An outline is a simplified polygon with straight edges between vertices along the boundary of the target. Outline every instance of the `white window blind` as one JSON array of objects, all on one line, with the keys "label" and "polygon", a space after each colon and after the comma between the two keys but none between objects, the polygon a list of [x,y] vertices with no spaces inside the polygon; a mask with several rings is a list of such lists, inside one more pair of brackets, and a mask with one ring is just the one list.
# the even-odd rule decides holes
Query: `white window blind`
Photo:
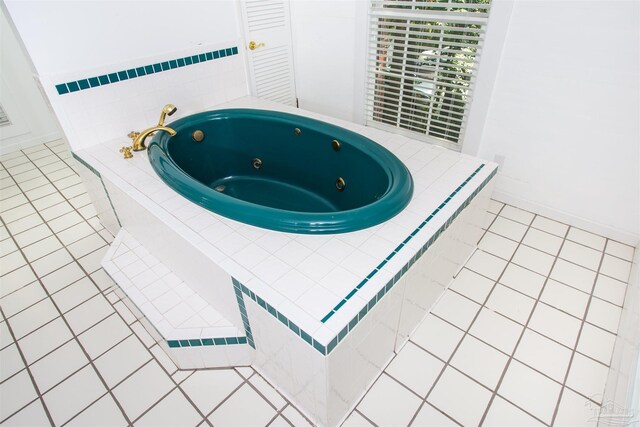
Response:
[{"label": "white window blind", "polygon": [[370,14],[370,39],[366,102],[366,116],[367,124],[383,128],[394,127],[415,137],[439,143],[459,150],[464,130],[474,84],[476,71],[485,31],[490,0],[447,0],[438,2],[421,0],[372,0]]}]

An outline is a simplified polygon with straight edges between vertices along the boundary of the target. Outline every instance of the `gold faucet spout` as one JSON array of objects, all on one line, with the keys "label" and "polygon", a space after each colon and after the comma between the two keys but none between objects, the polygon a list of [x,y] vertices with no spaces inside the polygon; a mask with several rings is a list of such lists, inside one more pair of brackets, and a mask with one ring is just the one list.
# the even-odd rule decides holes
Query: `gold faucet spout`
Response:
[{"label": "gold faucet spout", "polygon": [[160,125],[145,130],[135,137],[133,141],[132,147],[133,151],[141,151],[146,149],[145,141],[148,136],[157,131],[162,131],[166,132],[171,136],[175,136],[177,132],[173,129],[169,127]]}]

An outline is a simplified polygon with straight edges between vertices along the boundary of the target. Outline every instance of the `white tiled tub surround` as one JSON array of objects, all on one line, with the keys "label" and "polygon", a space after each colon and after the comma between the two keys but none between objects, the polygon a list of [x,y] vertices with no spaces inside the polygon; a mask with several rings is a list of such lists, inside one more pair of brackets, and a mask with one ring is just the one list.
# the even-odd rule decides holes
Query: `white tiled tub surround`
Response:
[{"label": "white tiled tub surround", "polygon": [[[480,236],[496,166],[468,156],[398,136],[309,113],[313,117],[362,133],[394,152],[411,170],[415,186],[413,199],[404,211],[385,223],[365,230],[337,235],[314,236],[289,234],[254,227],[218,216],[188,201],[166,186],[153,171],[144,152],[125,162],[118,150],[127,140],[121,138],[75,152],[82,162],[98,173],[89,180],[101,180],[107,192],[98,192],[96,198],[110,201],[120,224],[140,243],[236,327],[257,328],[252,335],[257,351],[252,354],[253,364],[321,425],[334,425],[343,417],[404,341],[472,251]],[[299,110],[247,97],[215,108],[265,108],[300,114]],[[239,298],[246,307],[248,319],[241,318],[230,277],[241,283],[244,292]],[[348,382],[340,372],[353,361],[364,356]],[[277,318],[254,302],[263,301],[277,311]],[[206,360],[191,361],[183,367],[207,366]],[[293,352],[295,347],[301,350],[295,357],[284,357],[283,348]],[[317,360],[317,369],[308,369],[307,363]],[[419,255],[435,240],[436,248]],[[296,345],[282,345],[294,339]]]},{"label": "white tiled tub surround", "polygon": [[56,85],[117,73],[121,70],[131,70],[184,57],[222,49],[242,46],[241,40],[230,40],[225,42],[198,46],[184,50],[175,51],[115,64],[108,64],[102,67],[75,71],[71,73],[39,76],[41,83],[54,109],[72,150],[77,150],[115,138],[134,130],[138,131],[156,124],[162,107],[167,103],[178,105],[178,110],[171,118],[179,118],[202,110],[213,104],[221,103],[249,94],[244,57],[244,49],[238,49],[238,54],[183,66],[60,95],[56,89]]},{"label": "white tiled tub surround", "polygon": [[[599,413],[601,425],[610,425],[612,418],[634,420],[633,406],[626,406],[626,390],[618,389],[632,365],[627,350],[635,349],[633,315],[616,326],[617,316],[632,311],[637,289],[637,251],[630,247],[492,200],[489,210],[492,220],[477,249],[445,293],[345,421],[344,426],[393,425],[475,425],[533,425],[594,426]],[[302,426],[307,424],[292,404],[271,388],[251,367],[179,371],[141,324],[147,321],[127,309],[128,299],[99,266],[113,236],[101,226],[80,180],[69,166],[75,165],[63,143],[52,143],[0,157],[0,266],[0,424],[9,425],[76,425],[202,425]],[[576,243],[602,253],[603,264],[593,270],[593,252],[575,247]],[[615,398],[608,385],[601,400],[605,371],[610,364]],[[629,341],[622,352],[612,351],[617,329],[619,341]],[[531,300],[535,300],[529,322],[522,324],[522,309],[531,308]],[[631,283],[624,283],[634,258]],[[554,323],[538,321],[552,312]],[[550,256],[556,260],[550,271],[545,261]]]}]

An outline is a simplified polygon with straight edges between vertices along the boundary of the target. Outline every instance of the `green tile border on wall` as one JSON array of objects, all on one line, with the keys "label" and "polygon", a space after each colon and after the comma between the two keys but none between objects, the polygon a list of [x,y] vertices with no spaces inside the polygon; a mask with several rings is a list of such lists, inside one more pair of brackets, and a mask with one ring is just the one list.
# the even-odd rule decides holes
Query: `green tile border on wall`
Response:
[{"label": "green tile border on wall", "polygon": [[248,337],[222,337],[220,338],[207,338],[172,340],[166,340],[167,343],[170,348],[180,348],[208,346],[220,346],[229,345],[248,344]]},{"label": "green tile border on wall", "polygon": [[[297,335],[323,355],[328,355],[357,325],[392,288],[409,269],[434,243],[453,222],[457,217],[471,202],[475,197],[497,173],[497,169],[494,169],[461,205],[454,213],[434,234],[422,247],[386,284],[351,320],[326,346],[320,343],[256,294],[234,278],[232,278],[237,297],[241,299],[241,293],[246,295]],[[466,179],[386,258],[330,312],[330,316],[326,317],[322,320],[323,324],[334,314],[363,286],[400,250],[441,210],[451,201],[453,197],[477,175],[486,165],[482,164]],[[246,310],[244,310],[243,322],[246,316]]]},{"label": "green tile border on wall", "polygon": [[221,49],[170,60],[157,63],[114,72],[55,85],[58,94],[62,95],[116,83],[119,82],[162,72],[182,67],[224,58],[224,57],[233,56],[238,54],[238,50],[237,46]]}]

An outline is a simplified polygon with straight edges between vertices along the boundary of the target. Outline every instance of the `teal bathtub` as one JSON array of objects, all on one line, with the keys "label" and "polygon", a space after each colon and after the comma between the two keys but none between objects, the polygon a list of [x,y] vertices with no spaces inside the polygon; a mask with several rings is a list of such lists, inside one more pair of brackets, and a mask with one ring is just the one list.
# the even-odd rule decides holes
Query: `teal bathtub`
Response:
[{"label": "teal bathtub", "polygon": [[328,234],[349,232],[370,227],[388,220],[403,210],[410,201],[413,191],[413,183],[410,173],[401,161],[390,152],[366,137],[334,125],[301,116],[265,110],[243,109],[225,109],[194,114],[169,124],[178,133],[172,137],[163,132],[157,133],[150,142],[148,152],[151,165],[165,183],[191,201],[215,213],[251,225],[279,231],[308,234]]}]

